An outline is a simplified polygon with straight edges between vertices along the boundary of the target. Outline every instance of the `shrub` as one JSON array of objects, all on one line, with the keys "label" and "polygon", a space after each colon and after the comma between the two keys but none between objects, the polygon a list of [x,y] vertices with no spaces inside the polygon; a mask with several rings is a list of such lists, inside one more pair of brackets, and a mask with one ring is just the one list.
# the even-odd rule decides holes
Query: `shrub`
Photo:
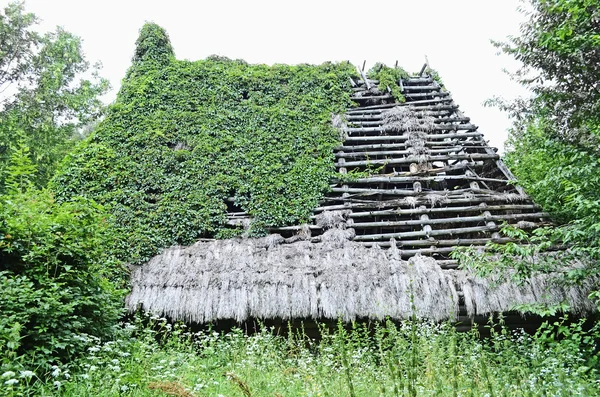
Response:
[{"label": "shrub", "polygon": [[89,200],[76,199],[68,203],[58,204],[47,191],[29,190],[25,192],[16,192],[0,198],[0,313],[0,350],[5,352],[0,360],[0,370],[16,370],[26,363],[29,368],[47,369],[54,362],[69,358],[81,350],[80,333],[107,336],[120,314],[120,295],[112,284],[107,281],[109,268],[98,260],[104,257],[100,241],[108,239],[101,208]]}]

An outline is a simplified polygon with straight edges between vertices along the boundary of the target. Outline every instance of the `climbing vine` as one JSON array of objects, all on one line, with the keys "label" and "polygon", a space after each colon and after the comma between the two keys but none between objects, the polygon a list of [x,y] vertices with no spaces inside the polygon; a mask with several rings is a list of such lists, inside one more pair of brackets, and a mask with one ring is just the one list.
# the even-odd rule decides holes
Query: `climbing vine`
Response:
[{"label": "climbing vine", "polygon": [[379,81],[378,89],[383,92],[389,89],[391,94],[397,102],[405,102],[405,98],[402,92],[402,89],[399,83],[400,78],[409,78],[409,73],[403,69],[398,67],[392,68],[381,63],[377,63],[367,72],[367,77]]},{"label": "climbing vine", "polygon": [[327,190],[334,171],[333,147],[339,143],[339,133],[331,125],[332,113],[343,113],[351,105],[350,77],[356,73],[349,63],[313,65],[250,65],[243,61],[217,57],[195,62],[175,60],[167,34],[157,25],[147,24],[142,30],[132,65],[115,102],[110,108],[107,116],[94,133],[66,158],[51,185],[57,199],[66,201],[79,194],[96,200],[110,212],[110,222],[121,237],[114,249],[121,258],[135,263],[145,260],[161,248],[175,244],[190,244],[200,237],[225,237],[241,233],[226,225],[227,210],[246,211],[253,218],[249,234],[263,234],[268,226],[279,226],[307,221],[312,209]]}]

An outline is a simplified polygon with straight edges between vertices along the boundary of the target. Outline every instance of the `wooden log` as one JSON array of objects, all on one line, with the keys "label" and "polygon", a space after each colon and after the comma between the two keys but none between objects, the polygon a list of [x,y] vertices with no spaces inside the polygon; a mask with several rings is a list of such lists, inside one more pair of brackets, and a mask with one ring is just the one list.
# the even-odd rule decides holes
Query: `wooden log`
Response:
[{"label": "wooden log", "polygon": [[443,97],[448,96],[451,94],[449,92],[443,91],[433,91],[429,92],[425,92],[405,93],[404,95],[407,100],[406,104],[407,103],[411,103],[413,102],[409,102],[409,99],[414,98],[439,97]]},{"label": "wooden log", "polygon": [[[328,205],[322,205],[316,208],[312,211],[317,212],[339,210],[347,208],[358,209],[372,209],[395,208],[407,208],[411,206],[401,199],[378,201],[357,200],[352,198],[345,198],[344,204]],[[449,197],[444,205],[451,206],[461,204],[477,204],[491,202],[506,202],[507,200],[505,196],[496,194],[494,195],[480,195],[470,198],[465,198]],[[417,204],[430,204],[426,197],[417,197]],[[332,198],[326,197],[321,201],[324,203],[328,201],[343,201],[338,197]],[[530,201],[529,197],[523,196],[522,201]],[[226,200],[229,201],[231,197]]]},{"label": "wooden log", "polygon": [[[396,240],[395,245],[400,248],[404,247],[433,246],[462,246],[481,245],[485,245],[490,242],[501,244],[505,244],[509,242],[515,242],[518,241],[510,238],[490,239],[492,238],[463,238],[438,240],[431,238],[430,239],[412,240]],[[385,241],[375,243],[382,247],[388,247],[392,246],[392,243]],[[374,245],[370,242],[364,242],[363,245]]]},{"label": "wooden log", "polygon": [[369,81],[365,75],[364,72],[364,65],[363,63],[363,68],[362,70],[357,67],[358,70],[368,90],[369,89],[371,88]]},{"label": "wooden log", "polygon": [[[462,131],[460,130],[472,131],[476,130],[478,127],[472,124],[462,124],[446,123],[444,124],[434,124],[433,130],[440,131]],[[345,128],[344,131],[350,133],[370,132],[385,133],[391,131],[383,126],[381,127],[373,127]],[[401,131],[393,131],[397,133],[399,132],[406,131],[406,129],[402,129]]]},{"label": "wooden log", "polygon": [[[391,151],[387,151],[382,151],[355,152],[348,153],[344,152],[337,153],[334,155],[338,158],[355,158],[377,156],[381,156],[388,155],[393,156],[397,155],[399,156],[410,155],[412,152],[408,150]],[[454,146],[449,148],[433,149],[429,149],[428,153],[446,153],[457,152],[463,149],[459,146]]]},{"label": "wooden log", "polygon": [[[422,196],[433,193],[423,193],[419,191],[403,189],[384,189],[374,188],[334,187],[330,189],[334,193],[354,193],[363,196],[375,195]],[[476,189],[469,187],[470,188],[457,189],[441,192],[436,192],[447,197],[460,196],[466,193],[492,194],[498,194],[497,192],[484,189]],[[419,182],[418,182],[414,182],[413,185]]]},{"label": "wooden log", "polygon": [[[367,141],[405,141],[409,138],[404,135],[395,135],[391,136],[385,135],[376,135],[374,136],[351,136],[346,138],[344,142]],[[459,138],[474,137],[482,136],[481,132],[458,132],[454,133],[430,134],[425,135],[425,138],[430,140],[437,139]],[[500,157],[496,154],[497,158]]]},{"label": "wooden log", "polygon": [[[423,231],[399,232],[393,233],[371,234],[367,235],[358,235],[354,237],[354,241],[373,241],[393,238],[398,239],[410,237],[423,237],[432,236],[430,237],[439,236],[461,234],[466,234],[482,232],[491,232],[499,230],[498,226],[494,227],[484,226],[474,226],[476,227],[454,228],[448,229],[432,230],[431,232],[427,233]],[[538,226],[539,224],[532,223],[531,228]]]},{"label": "wooden log", "polygon": [[[376,117],[363,118],[360,116],[350,116],[346,119],[353,124],[363,126],[379,126],[383,125],[383,119]],[[466,124],[471,120],[468,118],[435,118],[433,123],[440,124],[444,124],[455,123]]]},{"label": "wooden log", "polygon": [[360,113],[361,111],[372,110],[376,110],[383,111],[392,107],[401,106],[413,106],[444,103],[452,102],[452,99],[448,97],[448,98],[431,99],[423,100],[416,100],[409,103],[404,103],[400,104],[398,103],[388,104],[374,105],[351,109],[348,110],[347,113]]},{"label": "wooden log", "polygon": [[[485,222],[492,221],[520,220],[527,219],[540,219],[549,217],[549,213],[539,212],[534,213],[511,214],[497,215],[487,215],[460,217],[449,218],[425,219],[412,220],[392,221],[362,222],[355,222],[353,227],[357,229],[387,227],[414,226],[460,223]],[[427,215],[428,214],[423,214],[420,216]]]},{"label": "wooden log", "polygon": [[[363,150],[392,149],[398,149],[410,147],[404,143],[392,143],[370,144],[363,145],[341,146],[334,148],[334,150],[342,150],[351,152]],[[468,141],[453,138],[445,141],[425,141],[425,146],[428,147],[432,146],[441,147],[453,148],[454,147],[463,147],[467,146],[471,148],[477,148],[482,146],[477,146],[473,143]],[[461,134],[461,136],[465,134]]]},{"label": "wooden log", "polygon": [[535,211],[541,209],[538,205],[532,204],[527,204],[523,205],[487,205],[483,206],[479,205],[454,207],[443,207],[407,209],[399,209],[375,211],[353,212],[349,217],[356,218],[383,216],[393,216],[412,215],[444,213],[459,213],[480,212],[484,209],[491,211],[524,211],[531,210]]},{"label": "wooden log", "polygon": [[[346,162],[342,165],[336,162],[335,166],[339,167],[343,166],[348,167],[364,166],[369,165],[379,165],[402,164],[409,164],[415,160],[408,158],[392,158],[388,159],[380,159],[360,161],[350,161]],[[478,160],[497,159],[500,157],[496,154],[458,154],[456,155],[450,155],[428,156],[427,160],[428,162],[441,161],[464,160]]]},{"label": "wooden log", "polygon": [[433,83],[433,79],[429,77],[410,77],[406,79],[403,79],[404,84],[407,85],[412,85],[429,84]]},{"label": "wooden log", "polygon": [[428,84],[430,85],[407,85],[405,88],[406,91],[414,91],[433,90],[438,90],[440,86],[436,86],[432,84]]},{"label": "wooden log", "polygon": [[390,95],[374,95],[370,96],[363,96],[359,97],[355,96],[351,97],[352,100],[357,101],[379,100],[389,100],[394,99],[394,97]]},{"label": "wooden log", "polygon": [[362,183],[409,183],[417,181],[422,182],[438,182],[446,180],[456,180],[477,181],[481,181],[499,183],[507,183],[507,180],[488,178],[475,176],[457,175],[437,175],[435,176],[418,176],[398,177],[376,176],[365,178],[359,178],[350,182],[359,184]]},{"label": "wooden log", "polygon": [[[375,115],[379,115],[383,112],[400,105],[396,103],[397,104],[377,105],[373,105],[376,106],[384,106],[387,108],[379,109],[370,109],[374,106],[366,106],[352,109],[348,110],[346,113],[347,116],[352,115],[370,114]],[[429,114],[434,111],[455,111],[459,108],[457,104],[452,103],[448,104],[437,104],[435,103],[433,104],[419,107],[418,112],[428,112],[425,114]]]}]

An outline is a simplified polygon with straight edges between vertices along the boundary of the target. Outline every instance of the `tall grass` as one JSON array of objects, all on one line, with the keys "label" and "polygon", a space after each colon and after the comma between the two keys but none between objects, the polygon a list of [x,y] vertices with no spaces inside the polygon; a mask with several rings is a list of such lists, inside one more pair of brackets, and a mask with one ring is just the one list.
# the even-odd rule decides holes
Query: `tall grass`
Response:
[{"label": "tall grass", "polygon": [[246,397],[273,396],[587,396],[600,395],[598,373],[589,366],[589,353],[571,339],[549,343],[547,338],[508,330],[492,331],[489,338],[482,340],[476,332],[458,333],[451,324],[432,324],[413,320],[398,325],[391,322],[373,325],[355,324],[350,328],[340,325],[334,329],[321,327],[321,337],[318,342],[307,337],[303,330],[291,330],[287,336],[278,336],[266,327],[252,337],[237,329],[222,333],[211,331],[191,332],[182,324],[171,325],[163,319],[154,318],[120,326],[118,339],[104,342],[88,337],[87,355],[68,367],[55,367],[46,379],[35,381],[15,373],[2,376],[2,395],[78,396],[242,396]]}]

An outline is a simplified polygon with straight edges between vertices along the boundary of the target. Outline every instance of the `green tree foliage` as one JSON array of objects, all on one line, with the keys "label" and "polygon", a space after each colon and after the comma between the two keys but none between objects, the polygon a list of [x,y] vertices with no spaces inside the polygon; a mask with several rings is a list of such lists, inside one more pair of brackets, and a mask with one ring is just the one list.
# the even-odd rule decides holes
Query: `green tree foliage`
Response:
[{"label": "green tree foliage", "polygon": [[98,201],[110,211],[112,223],[122,238],[114,248],[127,261],[141,261],[156,253],[157,249],[175,244],[189,244],[202,236],[230,237],[232,230],[226,228],[227,198],[233,198],[236,205],[251,215],[254,220],[250,233],[262,233],[270,225],[278,226],[306,221],[322,194],[328,189],[334,162],[332,149],[339,141],[339,133],[331,125],[332,113],[341,113],[351,105],[349,77],[356,73],[350,64],[297,65],[251,65],[218,57],[196,62],[175,60],[165,31],[152,23],[142,28],[132,66],[114,104],[96,131],[76,150],[66,158],[61,170],[53,181],[52,188],[59,199],[64,201],[81,194]]},{"label": "green tree foliage", "polygon": [[108,82],[97,75],[98,66],[90,67],[83,54],[80,39],[61,28],[45,34],[40,34],[35,31],[37,19],[33,14],[25,12],[23,3],[17,2],[8,5],[0,13],[0,194],[12,153],[18,149],[20,143],[30,148],[32,160],[38,171],[33,181],[36,186],[44,186],[54,172],[57,165],[78,138],[81,127],[97,119],[102,114],[103,104],[98,97],[108,90]]},{"label": "green tree foliage", "polygon": [[[520,183],[546,211],[550,212],[560,227],[539,230],[531,237],[527,252],[530,258],[526,275],[532,270],[553,271],[582,256],[590,266],[584,269],[566,271],[564,280],[579,282],[590,277],[597,277],[600,270],[600,154],[598,147],[600,135],[600,69],[596,66],[600,61],[600,11],[597,1],[581,0],[531,0],[526,12],[530,19],[521,26],[521,35],[495,45],[522,62],[522,67],[512,76],[532,91],[532,97],[508,103],[497,101],[499,105],[513,116],[514,123],[507,144],[506,162],[517,177]],[[541,261],[537,251],[551,245],[566,245],[570,249],[557,256],[548,256],[549,260]]]}]

